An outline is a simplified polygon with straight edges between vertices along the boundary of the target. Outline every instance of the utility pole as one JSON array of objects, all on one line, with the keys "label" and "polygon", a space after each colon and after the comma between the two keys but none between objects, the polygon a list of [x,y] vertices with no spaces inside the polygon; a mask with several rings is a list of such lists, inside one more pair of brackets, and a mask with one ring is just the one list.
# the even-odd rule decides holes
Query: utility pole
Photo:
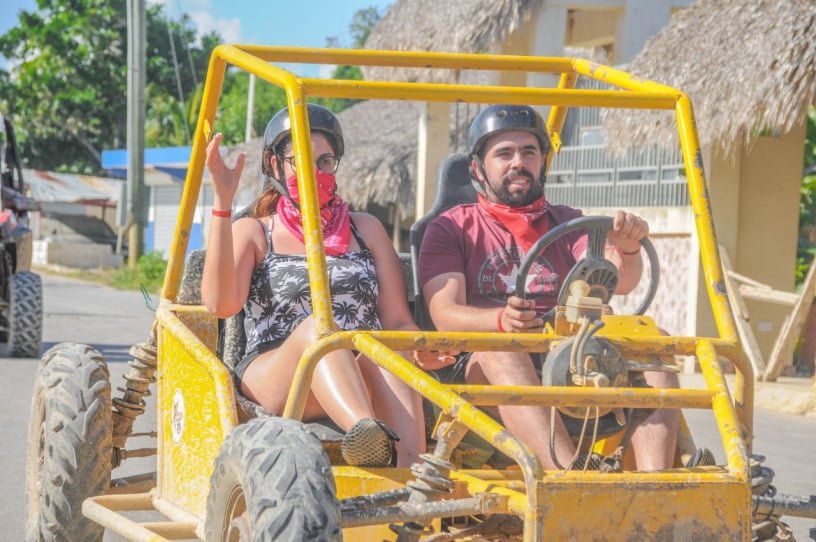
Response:
[{"label": "utility pole", "polygon": [[127,112],[127,142],[128,158],[127,181],[129,220],[129,252],[128,263],[131,268],[135,268],[139,257],[143,252],[145,222],[144,203],[144,140],[146,57],[146,20],[144,0],[127,0],[128,47]]},{"label": "utility pole", "polygon": [[248,142],[254,136],[253,127],[254,99],[255,95],[255,74],[249,74],[247,107],[247,112],[245,134],[245,141]]}]

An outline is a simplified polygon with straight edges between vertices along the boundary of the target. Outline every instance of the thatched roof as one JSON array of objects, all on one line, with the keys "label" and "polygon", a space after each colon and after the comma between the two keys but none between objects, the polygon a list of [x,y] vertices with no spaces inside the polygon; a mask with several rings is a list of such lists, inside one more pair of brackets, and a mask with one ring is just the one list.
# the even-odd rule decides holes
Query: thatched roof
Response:
[{"label": "thatched roof", "polygon": [[[747,141],[760,130],[784,134],[804,118],[808,106],[816,96],[816,0],[698,0],[689,7],[674,14],[669,24],[649,41],[627,68],[630,73],[678,88],[688,94],[693,104],[701,145],[715,145],[727,150],[731,142],[741,139]],[[621,153],[630,147],[656,141],[664,147],[677,147],[675,113],[618,110],[606,112],[604,124],[611,151]]]},{"label": "thatched roof", "polygon": [[359,103],[340,113],[339,117],[343,128],[347,151],[341,162],[341,166],[338,172],[338,192],[354,207],[363,210],[368,202],[386,206],[398,201],[403,217],[413,215],[414,199],[414,183],[417,176],[417,123],[420,112],[419,104],[412,102],[384,101],[376,100]]},{"label": "thatched roof", "polygon": [[[452,0],[448,1],[428,0],[397,0],[370,34],[364,46],[369,49],[426,51],[457,53],[485,53],[495,44],[502,42],[528,18],[537,2],[532,0]],[[427,69],[381,68],[368,67],[364,69],[366,79],[375,80],[439,82],[451,82],[455,76],[450,70],[432,71]]]}]

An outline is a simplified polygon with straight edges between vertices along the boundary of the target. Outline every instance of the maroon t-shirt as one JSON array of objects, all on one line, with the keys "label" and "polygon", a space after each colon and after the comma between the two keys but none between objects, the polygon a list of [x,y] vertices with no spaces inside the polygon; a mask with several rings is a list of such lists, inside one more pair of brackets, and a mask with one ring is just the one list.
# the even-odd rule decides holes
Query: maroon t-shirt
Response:
[{"label": "maroon t-shirt", "polygon": [[[443,213],[428,225],[424,235],[419,258],[420,286],[424,286],[429,280],[438,275],[451,272],[463,273],[466,278],[467,304],[479,307],[504,306],[509,296],[514,294],[516,279],[524,256],[510,232],[500,223],[485,212],[478,203],[457,206]],[[547,311],[555,305],[563,280],[587,247],[587,235],[579,230],[562,237],[548,247],[532,266],[528,275],[526,293],[528,299],[535,299],[538,312]],[[547,220],[550,228],[583,215],[580,210],[564,206],[550,206],[540,220]]]}]

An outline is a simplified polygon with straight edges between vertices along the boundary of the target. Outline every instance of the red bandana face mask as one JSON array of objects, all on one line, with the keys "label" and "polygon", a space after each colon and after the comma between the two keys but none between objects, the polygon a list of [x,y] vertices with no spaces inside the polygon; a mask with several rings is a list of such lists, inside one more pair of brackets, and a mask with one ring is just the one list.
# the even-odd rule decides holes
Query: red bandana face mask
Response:
[{"label": "red bandana face mask", "polygon": [[[326,253],[332,256],[337,256],[347,252],[351,234],[350,227],[350,214],[348,204],[341,199],[336,193],[336,179],[334,175],[326,173],[318,169],[316,175],[318,199]],[[286,179],[286,185],[292,199],[284,197],[279,198],[277,210],[282,223],[292,234],[302,242],[304,241],[302,217],[298,207],[300,202],[297,185],[297,178],[295,174]]]},{"label": "red bandana face mask", "polygon": [[517,207],[512,207],[490,201],[482,195],[478,194],[479,205],[488,215],[501,224],[511,233],[523,252],[528,252],[538,239],[549,230],[549,222],[546,217],[549,206],[544,196],[528,205]]}]

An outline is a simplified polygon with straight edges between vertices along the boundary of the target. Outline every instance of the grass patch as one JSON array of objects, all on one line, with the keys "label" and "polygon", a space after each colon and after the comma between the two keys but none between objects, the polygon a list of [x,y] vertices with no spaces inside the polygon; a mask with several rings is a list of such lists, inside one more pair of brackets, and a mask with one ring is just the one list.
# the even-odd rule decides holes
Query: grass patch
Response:
[{"label": "grass patch", "polygon": [[142,284],[147,291],[152,293],[160,291],[162,286],[167,265],[160,252],[155,251],[139,257],[135,270],[126,265],[113,271],[110,278],[112,286],[120,289],[133,290],[139,290]]}]

